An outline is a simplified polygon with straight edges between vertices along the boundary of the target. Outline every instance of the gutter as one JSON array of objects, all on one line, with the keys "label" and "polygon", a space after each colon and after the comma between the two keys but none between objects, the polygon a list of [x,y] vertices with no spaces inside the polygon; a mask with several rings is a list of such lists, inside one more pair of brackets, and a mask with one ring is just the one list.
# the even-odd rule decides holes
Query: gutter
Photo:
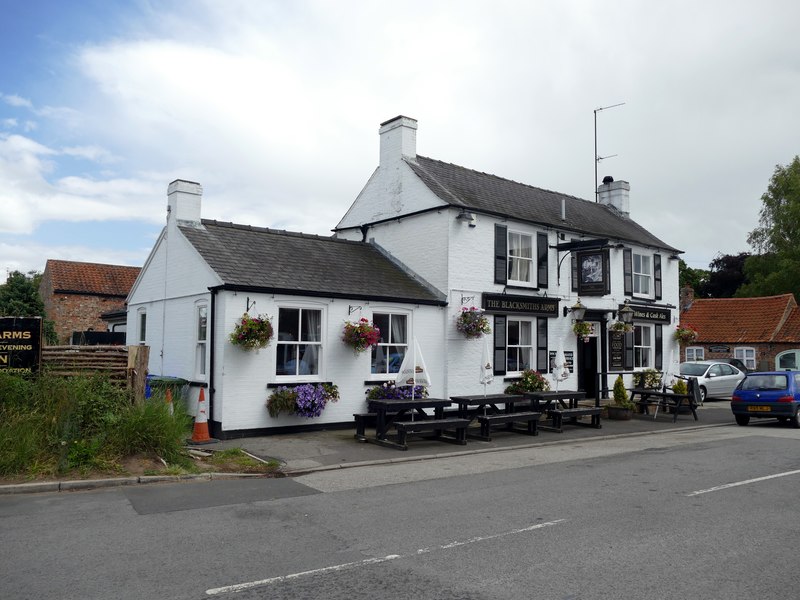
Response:
[{"label": "gutter", "polygon": [[209,288],[211,294],[209,315],[210,319],[209,328],[209,345],[210,349],[209,364],[208,391],[208,402],[211,430],[211,436],[216,438],[219,434],[218,428],[214,417],[214,395],[215,389],[214,385],[215,367],[215,352],[216,346],[215,342],[216,316],[216,301],[218,288]]}]

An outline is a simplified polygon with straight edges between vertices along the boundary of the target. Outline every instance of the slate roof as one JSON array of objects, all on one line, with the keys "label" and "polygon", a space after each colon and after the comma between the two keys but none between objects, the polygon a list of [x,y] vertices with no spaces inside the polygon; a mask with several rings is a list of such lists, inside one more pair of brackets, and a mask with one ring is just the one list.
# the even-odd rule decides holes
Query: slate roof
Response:
[{"label": "slate roof", "polygon": [[[680,251],[662,241],[631,219],[622,215],[614,209],[598,203],[543,189],[425,157],[417,155],[415,159],[403,158],[406,162],[427,187],[443,201],[454,206],[582,233],[595,237],[606,237],[628,241],[676,252]],[[566,220],[562,221],[562,199],[565,205]]]},{"label": "slate roof", "polygon": [[407,273],[372,244],[203,219],[202,227],[180,226],[180,230],[222,280],[224,287],[307,295],[361,299],[382,299],[392,301],[445,305],[444,297]]},{"label": "slate roof", "polygon": [[53,293],[67,293],[91,295],[113,296],[126,298],[141,269],[137,267],[48,259],[46,263],[45,272],[49,277]]},{"label": "slate roof", "polygon": [[687,310],[681,312],[680,321],[683,325],[692,325],[698,332],[698,343],[763,343],[796,342],[800,341],[800,311],[792,293],[768,297],[705,299],[695,299]]}]

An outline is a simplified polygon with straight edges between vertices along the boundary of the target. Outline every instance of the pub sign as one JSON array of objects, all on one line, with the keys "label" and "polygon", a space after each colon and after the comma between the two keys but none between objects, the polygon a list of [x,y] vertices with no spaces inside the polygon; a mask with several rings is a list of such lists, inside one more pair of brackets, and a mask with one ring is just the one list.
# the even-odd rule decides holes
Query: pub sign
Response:
[{"label": "pub sign", "polygon": [[38,371],[41,360],[42,336],[42,319],[38,317],[0,317],[0,371],[8,373],[17,373],[28,374]]},{"label": "pub sign", "polygon": [[558,317],[559,298],[538,297],[504,294],[488,294],[484,293],[482,296],[482,308],[486,311],[492,313],[521,314],[520,313],[549,317]]}]

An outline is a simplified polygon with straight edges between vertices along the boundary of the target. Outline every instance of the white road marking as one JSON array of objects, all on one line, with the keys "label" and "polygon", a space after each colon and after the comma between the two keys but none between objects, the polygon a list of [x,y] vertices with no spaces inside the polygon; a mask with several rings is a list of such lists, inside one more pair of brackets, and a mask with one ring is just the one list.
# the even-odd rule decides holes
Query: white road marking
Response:
[{"label": "white road marking", "polygon": [[[256,587],[279,583],[308,576],[378,564],[406,557],[407,556],[393,554],[380,557],[337,565],[281,576],[205,590],[207,595],[215,595],[239,592]],[[538,524],[523,528],[486,536],[475,537],[467,540],[450,542],[434,548],[425,548],[417,550],[414,554],[408,556],[425,554],[437,550],[444,550],[448,549],[518,534],[556,525],[565,522],[565,518]]]},{"label": "white road marking", "polygon": [[726,484],[703,490],[695,491],[685,495],[688,497],[696,496],[707,493],[714,492],[734,487],[759,482],[776,478],[799,474],[800,474],[800,470],[786,472],[737,482]]}]

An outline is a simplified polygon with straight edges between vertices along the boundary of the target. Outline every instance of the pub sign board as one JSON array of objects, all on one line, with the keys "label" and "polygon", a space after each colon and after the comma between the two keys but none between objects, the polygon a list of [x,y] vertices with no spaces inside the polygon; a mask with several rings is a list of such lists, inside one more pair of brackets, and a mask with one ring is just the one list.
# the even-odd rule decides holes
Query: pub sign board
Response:
[{"label": "pub sign board", "polygon": [[[669,323],[671,319],[671,312],[669,309],[645,306],[630,305],[630,308],[634,311],[633,318],[634,321],[645,321],[665,323]],[[619,305],[620,311],[625,305]]]},{"label": "pub sign board", "polygon": [[504,294],[488,294],[484,293],[482,296],[482,308],[486,311],[491,313],[522,314],[528,314],[549,317],[558,317],[559,298],[538,297]]},{"label": "pub sign board", "polygon": [[41,361],[42,337],[42,319],[38,317],[0,317],[0,371],[8,373],[23,374],[30,374],[38,371]]}]

